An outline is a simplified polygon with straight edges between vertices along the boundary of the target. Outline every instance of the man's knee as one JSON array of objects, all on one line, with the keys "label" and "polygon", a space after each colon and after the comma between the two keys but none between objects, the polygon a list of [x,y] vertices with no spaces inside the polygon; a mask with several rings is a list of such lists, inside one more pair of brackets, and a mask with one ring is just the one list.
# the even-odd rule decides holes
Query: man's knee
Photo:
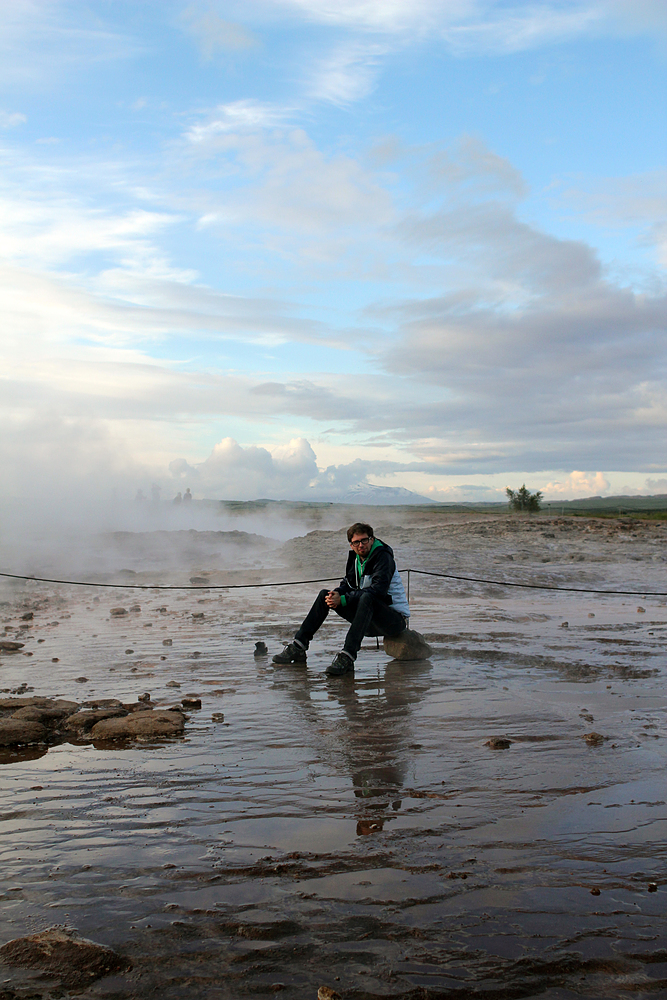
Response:
[{"label": "man's knee", "polygon": [[318,596],[317,594],[318,599],[323,599],[328,595],[329,591],[327,588],[324,588],[319,591]]}]

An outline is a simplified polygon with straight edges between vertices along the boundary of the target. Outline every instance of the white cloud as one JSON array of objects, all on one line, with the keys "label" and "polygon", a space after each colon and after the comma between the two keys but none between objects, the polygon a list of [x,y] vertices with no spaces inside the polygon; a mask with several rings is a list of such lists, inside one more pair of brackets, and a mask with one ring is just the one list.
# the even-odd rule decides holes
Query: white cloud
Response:
[{"label": "white cloud", "polygon": [[277,127],[286,123],[292,116],[295,109],[268,104],[249,99],[245,99],[218,106],[213,112],[208,113],[204,121],[194,124],[185,134],[185,138],[194,144],[204,144],[220,135],[241,130],[251,130]]},{"label": "white cloud", "polygon": [[0,109],[0,127],[5,129],[14,127],[27,121],[26,115],[16,112],[11,113]]},{"label": "white cloud", "polygon": [[0,5],[0,83],[25,86],[39,85],[71,73],[83,66],[133,57],[144,51],[144,47],[131,35],[114,31],[100,25],[99,14],[81,5],[72,5],[56,0],[13,0]]},{"label": "white cloud", "polygon": [[237,52],[255,48],[258,44],[257,39],[242,25],[222,19],[212,8],[206,9],[192,3],[182,14],[182,20],[198,43],[205,58],[210,59],[218,52]]},{"label": "white cloud", "polygon": [[327,56],[319,60],[309,75],[306,87],[307,95],[316,100],[324,100],[340,106],[344,106],[367,96],[373,89],[382,58],[389,51],[386,45],[372,44],[356,41],[340,44]]},{"label": "white cloud", "polygon": [[610,492],[610,483],[602,472],[584,472],[575,470],[563,481],[550,482],[540,488],[546,500],[555,499],[571,499],[594,496],[601,496]]}]

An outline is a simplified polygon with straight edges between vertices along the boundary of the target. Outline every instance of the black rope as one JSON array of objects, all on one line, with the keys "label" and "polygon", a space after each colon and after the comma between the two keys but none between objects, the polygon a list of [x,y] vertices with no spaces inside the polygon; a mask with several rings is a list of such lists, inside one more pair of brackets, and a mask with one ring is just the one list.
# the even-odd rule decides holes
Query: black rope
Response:
[{"label": "black rope", "polygon": [[[219,590],[290,586],[315,583],[330,582],[338,577],[312,579],[306,580],[243,584],[166,585],[148,584],[111,583],[65,580],[20,575],[0,572],[0,577],[37,582],[45,582],[65,585],[122,589],[159,590]],[[506,587],[514,587],[528,589],[627,596],[639,596],[648,597],[667,596],[667,592],[656,592],[628,590],[605,590],[583,587],[572,587],[493,580],[410,568],[406,568],[399,571],[447,579]]]},{"label": "black rope", "polygon": [[572,592],[630,596],[667,596],[667,592],[651,592],[644,590],[639,591],[619,590],[602,590],[593,588],[557,586],[542,584],[531,584],[527,583],[491,580],[480,578],[440,573],[415,569],[410,568],[409,572],[443,578],[463,581],[481,583],[507,587],[514,587],[565,592]]},{"label": "black rope", "polygon": [[340,579],[336,577],[296,581],[285,581],[269,583],[236,584],[216,585],[211,584],[197,585],[170,585],[110,583],[83,581],[63,580],[20,575],[0,572],[0,577],[38,582],[44,582],[77,586],[97,587],[123,589],[158,590],[205,590],[242,589],[264,587],[294,586],[302,584],[329,582]]}]

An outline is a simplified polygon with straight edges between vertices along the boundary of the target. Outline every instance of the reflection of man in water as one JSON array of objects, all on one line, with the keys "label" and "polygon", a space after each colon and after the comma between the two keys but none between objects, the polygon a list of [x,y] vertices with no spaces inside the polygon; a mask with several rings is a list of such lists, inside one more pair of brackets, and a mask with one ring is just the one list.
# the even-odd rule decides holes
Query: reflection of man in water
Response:
[{"label": "reflection of man in water", "polygon": [[353,671],[357,653],[361,646],[364,636],[397,635],[407,627],[410,612],[401,578],[397,571],[392,548],[374,537],[373,529],[369,524],[357,522],[348,529],[347,536],[350,546],[345,575],[339,586],[331,591],[321,590],[293,640],[282,652],[273,657],[273,662],[280,665],[306,665],[306,652],[311,640],[331,610],[351,623],[343,647],[326,670],[327,674],[337,676]]}]

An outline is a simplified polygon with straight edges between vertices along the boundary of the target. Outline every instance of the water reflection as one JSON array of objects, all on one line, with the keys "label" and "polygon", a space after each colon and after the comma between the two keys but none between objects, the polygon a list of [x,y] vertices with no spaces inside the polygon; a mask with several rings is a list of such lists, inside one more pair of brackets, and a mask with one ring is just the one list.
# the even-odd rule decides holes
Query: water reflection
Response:
[{"label": "water reflection", "polygon": [[428,693],[432,682],[432,665],[430,661],[408,662],[391,661],[372,678],[346,676],[328,680],[325,700],[322,696],[321,681],[301,669],[281,669],[274,673],[274,686],[278,686],[303,717],[304,724],[300,729],[304,742],[338,771],[349,776],[356,801],[355,818],[357,835],[365,836],[381,831],[401,807],[401,790],[414,761],[416,746],[414,739],[415,709]]}]

